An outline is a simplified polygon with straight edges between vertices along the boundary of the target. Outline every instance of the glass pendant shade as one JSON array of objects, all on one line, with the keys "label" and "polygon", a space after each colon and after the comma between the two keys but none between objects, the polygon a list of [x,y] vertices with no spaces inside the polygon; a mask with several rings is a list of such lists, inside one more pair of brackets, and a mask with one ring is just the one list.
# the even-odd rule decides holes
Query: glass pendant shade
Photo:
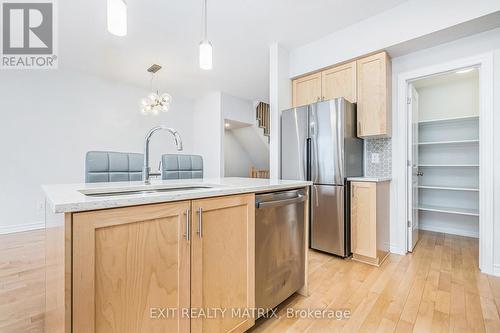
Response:
[{"label": "glass pendant shade", "polygon": [[127,36],[127,3],[123,0],[107,0],[107,27],[109,32],[114,35],[119,36]]},{"label": "glass pendant shade", "polygon": [[161,112],[168,112],[170,108],[170,105],[172,101],[172,97],[169,93],[164,93],[160,95],[154,92],[149,94],[146,98],[143,98],[140,102],[140,107],[141,113],[146,114],[144,115],[150,114],[157,115]]},{"label": "glass pendant shade", "polygon": [[211,43],[209,41],[205,40],[200,43],[200,47],[199,62],[200,68],[204,70],[210,70],[213,68],[212,61],[212,52],[213,52]]}]

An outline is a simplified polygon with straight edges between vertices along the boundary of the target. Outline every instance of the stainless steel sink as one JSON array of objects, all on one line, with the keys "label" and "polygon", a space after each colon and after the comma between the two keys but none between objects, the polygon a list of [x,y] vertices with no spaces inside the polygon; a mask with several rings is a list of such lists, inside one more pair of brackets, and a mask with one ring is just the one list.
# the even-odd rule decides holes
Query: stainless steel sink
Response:
[{"label": "stainless steel sink", "polygon": [[130,195],[145,194],[149,194],[169,192],[184,191],[199,190],[204,189],[213,188],[213,186],[200,186],[189,186],[169,187],[155,188],[133,189],[128,190],[114,189],[113,190],[107,189],[82,190],[79,192],[87,196],[94,197],[122,196]]}]

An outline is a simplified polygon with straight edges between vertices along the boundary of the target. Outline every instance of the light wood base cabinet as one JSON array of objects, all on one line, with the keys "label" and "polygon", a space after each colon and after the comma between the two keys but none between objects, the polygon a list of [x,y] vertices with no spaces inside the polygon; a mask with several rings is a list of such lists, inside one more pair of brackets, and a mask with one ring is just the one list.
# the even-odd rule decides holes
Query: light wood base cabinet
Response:
[{"label": "light wood base cabinet", "polygon": [[219,313],[215,319],[209,319],[202,317],[192,319],[192,333],[231,332],[243,332],[254,325],[254,318],[244,309],[253,309],[255,305],[254,283],[255,279],[255,261],[254,257],[255,229],[254,219],[255,209],[255,203],[254,194],[249,195],[233,196],[196,200],[192,202],[193,212],[192,264],[191,289],[192,309],[217,309],[226,310],[224,314]]},{"label": "light wood base cabinet", "polygon": [[[232,308],[245,309],[254,308],[254,194],[232,196],[77,213],[72,214],[73,245],[72,280],[72,332],[77,333],[200,332],[243,332],[255,324],[252,316],[231,316]],[[224,316],[219,315],[214,319],[203,319],[203,310],[228,308]]]},{"label": "light wood base cabinet", "polygon": [[353,255],[353,260],[359,261],[377,266],[380,266],[389,253],[389,238],[390,234],[389,217],[389,182],[351,182],[351,247]]},{"label": "light wood base cabinet", "polygon": [[[181,309],[190,307],[190,244],[185,238],[185,228],[190,206],[190,201],[113,209],[73,214],[73,333],[82,333],[190,332],[190,319],[179,316]],[[177,315],[165,318],[156,318],[160,309],[176,309]]]}]

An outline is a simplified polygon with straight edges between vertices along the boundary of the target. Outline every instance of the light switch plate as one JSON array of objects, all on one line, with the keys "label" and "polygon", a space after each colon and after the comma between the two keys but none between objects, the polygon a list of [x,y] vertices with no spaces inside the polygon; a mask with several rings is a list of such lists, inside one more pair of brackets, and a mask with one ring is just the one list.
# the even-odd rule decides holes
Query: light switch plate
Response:
[{"label": "light switch plate", "polygon": [[380,160],[379,153],[372,153],[371,156],[371,162],[375,164],[379,164],[380,162]]}]

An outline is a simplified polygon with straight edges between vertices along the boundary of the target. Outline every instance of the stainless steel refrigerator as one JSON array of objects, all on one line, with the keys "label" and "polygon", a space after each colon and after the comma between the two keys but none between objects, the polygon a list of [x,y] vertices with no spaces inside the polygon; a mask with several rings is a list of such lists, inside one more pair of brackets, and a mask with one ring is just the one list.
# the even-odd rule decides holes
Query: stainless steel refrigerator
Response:
[{"label": "stainless steel refrigerator", "polygon": [[356,106],[342,98],[340,98],[282,111],[281,119],[281,179],[308,180],[313,182],[310,194],[310,244],[311,248],[327,252],[344,257],[350,255],[350,236],[349,189],[346,183],[346,177],[363,176],[363,141],[356,137]]}]

